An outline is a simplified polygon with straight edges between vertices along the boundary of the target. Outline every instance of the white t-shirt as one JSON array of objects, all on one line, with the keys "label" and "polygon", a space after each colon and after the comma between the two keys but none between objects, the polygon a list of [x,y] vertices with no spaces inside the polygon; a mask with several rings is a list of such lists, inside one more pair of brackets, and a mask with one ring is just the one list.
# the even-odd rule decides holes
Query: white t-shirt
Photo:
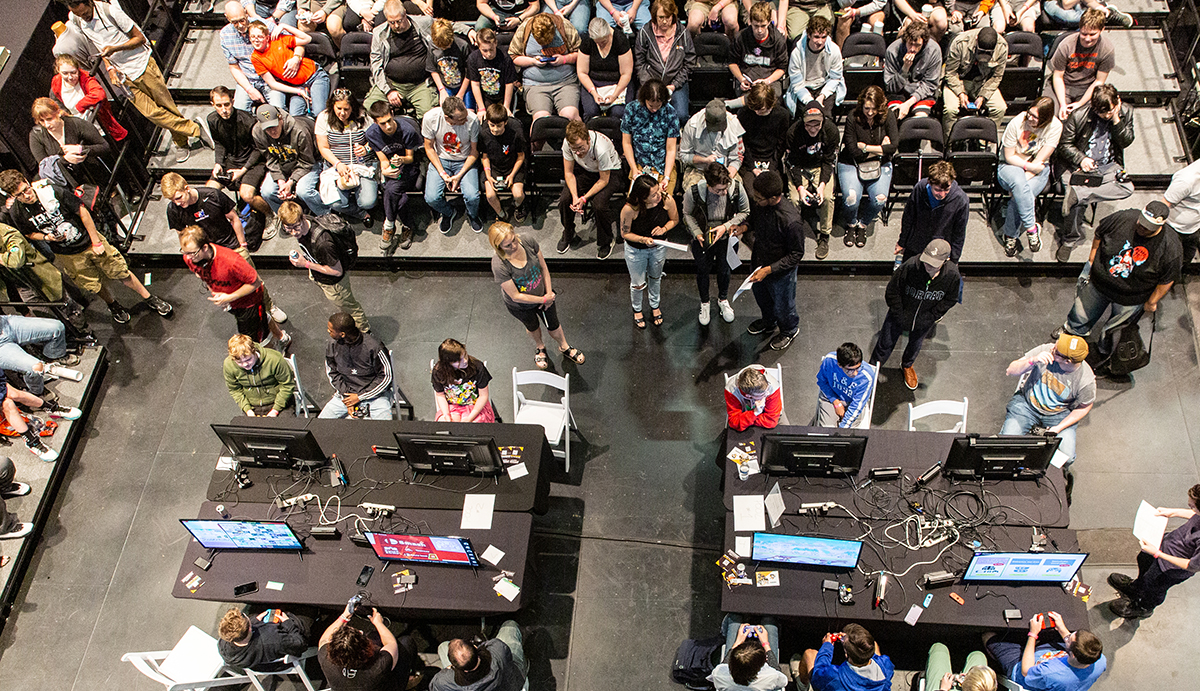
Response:
[{"label": "white t-shirt", "polygon": [[602,170],[617,170],[621,168],[621,160],[611,140],[604,134],[597,132],[589,132],[592,144],[587,154],[582,158],[576,155],[571,151],[568,141],[564,138],[562,146],[562,152],[564,160],[571,160],[576,164],[593,173],[598,173]]},{"label": "white t-shirt", "polygon": [[1171,206],[1168,223],[1173,229],[1182,234],[1191,234],[1200,229],[1200,161],[1196,161],[1173,174],[1170,185],[1163,196]]},{"label": "white t-shirt", "polygon": [[440,159],[454,161],[465,161],[470,152],[472,142],[477,142],[479,134],[479,122],[475,112],[467,110],[467,122],[460,126],[452,126],[444,114],[441,107],[430,109],[423,117],[421,131],[423,137],[433,142],[435,151]]},{"label": "white t-shirt", "polygon": [[61,82],[61,98],[70,115],[82,115],[82,112],[75,107],[86,95],[84,91],[78,83],[74,86],[68,85],[65,80]]},{"label": "white t-shirt", "polygon": [[1029,161],[1033,160],[1044,146],[1053,149],[1058,145],[1062,130],[1062,125],[1056,118],[1052,117],[1049,123],[1030,131],[1026,130],[1025,123],[1027,112],[1022,112],[1010,121],[1003,134],[1002,147],[1013,147],[1018,155]]},{"label": "white t-shirt", "polygon": [[[98,49],[109,46],[122,44],[129,40],[136,25],[130,17],[116,4],[96,2],[93,7],[92,20],[85,22],[77,15],[71,14],[71,20]],[[153,53],[146,42],[137,48],[116,52],[108,58],[129,80],[135,80],[142,76],[148,65]]]}]

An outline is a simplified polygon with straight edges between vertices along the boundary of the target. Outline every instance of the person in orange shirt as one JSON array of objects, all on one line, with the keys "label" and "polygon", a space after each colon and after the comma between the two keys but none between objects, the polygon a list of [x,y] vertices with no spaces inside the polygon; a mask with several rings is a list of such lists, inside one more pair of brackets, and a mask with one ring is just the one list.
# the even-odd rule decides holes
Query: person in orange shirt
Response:
[{"label": "person in orange shirt", "polygon": [[781,384],[761,365],[753,364],[746,367],[727,380],[725,391],[725,400],[727,409],[728,427],[742,432],[752,426],[758,426],[768,429],[775,428],[780,422],[782,410]]},{"label": "person in orange shirt", "polygon": [[295,49],[310,44],[311,38],[307,33],[286,25],[277,25],[278,37],[272,39],[270,30],[262,21],[254,21],[248,29],[248,39],[255,50],[250,59],[256,71],[272,91],[288,94],[288,113],[293,116],[302,116],[310,113],[315,118],[325,109],[330,90],[330,82],[328,74],[310,58],[301,57],[297,65]]}]

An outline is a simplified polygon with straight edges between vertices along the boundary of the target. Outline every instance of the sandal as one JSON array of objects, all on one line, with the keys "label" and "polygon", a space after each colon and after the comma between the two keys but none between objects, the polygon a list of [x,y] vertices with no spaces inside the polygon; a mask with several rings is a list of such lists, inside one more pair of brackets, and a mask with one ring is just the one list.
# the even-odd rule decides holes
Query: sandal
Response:
[{"label": "sandal", "polygon": [[645,329],[647,325],[642,312],[636,310],[633,314],[633,320],[637,328],[641,329]]},{"label": "sandal", "polygon": [[563,356],[576,364],[583,364],[585,360],[584,354],[575,347],[570,347],[566,350],[560,350]]},{"label": "sandal", "polygon": [[535,353],[535,365],[541,370],[548,370],[549,364],[546,348],[542,347],[537,349]]},{"label": "sandal", "polygon": [[653,324],[657,327],[662,325],[664,320],[663,315],[660,309],[654,308],[652,311]]}]

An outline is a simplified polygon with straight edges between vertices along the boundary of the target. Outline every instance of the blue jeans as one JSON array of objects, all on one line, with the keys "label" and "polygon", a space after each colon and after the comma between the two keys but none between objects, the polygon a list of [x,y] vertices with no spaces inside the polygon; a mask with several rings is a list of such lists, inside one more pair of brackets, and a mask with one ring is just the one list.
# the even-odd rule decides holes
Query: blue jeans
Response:
[{"label": "blue jeans", "polygon": [[1036,223],[1036,198],[1044,189],[1048,182],[1050,169],[1048,164],[1044,166],[1042,172],[1032,178],[1028,178],[1024,169],[1002,162],[997,171],[999,185],[1011,195],[1003,230],[1005,237],[1016,238],[1022,229],[1032,229]]},{"label": "blue jeans", "polygon": [[773,274],[761,281],[752,284],[752,292],[761,312],[763,320],[769,325],[778,325],[781,334],[793,335],[798,331],[799,319],[795,306],[796,298],[797,272],[794,268],[782,274]]},{"label": "blue jeans", "polygon": [[[254,6],[255,15],[264,18],[270,18],[274,21],[272,14],[279,3],[264,3],[255,1]],[[287,12],[284,16],[279,19],[277,23],[284,24],[293,27],[297,27],[297,11],[293,5],[293,9]]]},{"label": "blue jeans", "polygon": [[628,241],[624,245],[625,260],[630,274],[630,288],[632,309],[636,312],[642,311],[642,302],[643,292],[647,292],[650,309],[657,309],[660,304],[660,289],[667,248],[663,246],[657,246],[647,249],[632,246]]},{"label": "blue jeans", "polygon": [[[879,178],[865,184],[859,179],[857,167],[839,162],[837,166],[838,181],[843,193],[843,201],[846,227],[859,223],[865,226],[873,222],[884,207],[890,188],[892,173],[892,164],[888,162],[881,165]],[[881,202],[876,196],[883,197]]]},{"label": "blue jeans", "polygon": [[[308,89],[311,99],[311,105],[303,96],[292,94],[283,94],[287,100],[288,113],[294,117],[306,115],[311,113],[314,118],[320,115],[325,108],[330,92],[330,82],[328,74],[319,65],[311,78],[305,83],[304,88]],[[282,108],[282,104],[274,104]]]},{"label": "blue jeans", "polygon": [[[424,196],[427,205],[434,211],[444,217],[452,217],[455,212],[452,206],[445,198],[445,182],[432,164],[427,172]],[[477,165],[465,173],[459,183],[469,219],[478,222],[478,211],[480,199],[480,191],[478,173]],[[464,161],[440,159],[444,170],[451,176],[456,175],[462,168]]]},{"label": "blue jeans", "polygon": [[[1064,326],[1064,332],[1086,338],[1111,305],[1112,311],[1102,330],[1096,346],[1099,354],[1106,357],[1113,351],[1113,335],[1124,326],[1137,320],[1144,310],[1144,304],[1130,305],[1119,305],[1102,294],[1089,282],[1077,288],[1076,298]],[[1090,264],[1085,264],[1084,271],[1090,271]]]},{"label": "blue jeans", "polygon": [[[374,420],[393,420],[393,413],[392,402],[390,394],[385,394],[364,401],[360,400],[359,406],[366,405],[369,411],[368,418]],[[349,417],[349,412],[340,395],[335,394],[323,408],[318,417],[324,419],[341,419]]]},{"label": "blue jeans", "polygon": [[681,128],[685,125],[690,116],[689,103],[689,87],[686,82],[682,87],[678,88],[672,93],[671,102],[675,109],[680,121]]},{"label": "blue jeans", "polygon": [[[328,207],[332,210],[339,213],[346,212],[353,216],[361,216],[363,212],[371,209],[376,205],[378,197],[378,188],[379,184],[377,178],[369,178],[360,176],[360,184],[358,188],[353,190],[338,190],[339,200]],[[378,176],[378,166],[374,166],[376,170]]]},{"label": "blue jeans", "polygon": [[[251,83],[267,100],[267,102],[281,109],[287,109],[287,94],[280,92],[273,91],[263,82],[259,82],[251,81]],[[234,91],[233,105],[237,109],[253,113],[258,104],[252,102],[248,95],[239,84]]]},{"label": "blue jeans", "polygon": [[42,344],[42,355],[47,360],[56,360],[66,355],[65,327],[60,321],[53,319],[16,316],[6,316],[0,323],[0,369],[16,371],[22,374],[28,392],[39,396],[44,390],[44,375],[34,370],[35,366],[43,362],[31,355],[21,346],[29,344]]},{"label": "blue jeans", "polygon": [[[568,20],[581,36],[587,35],[588,31],[588,26],[591,16],[590,0],[580,0],[567,16]],[[543,3],[543,11],[547,13],[553,13],[553,10],[548,3]],[[556,0],[557,6],[561,7],[569,2],[569,0]]]},{"label": "blue jeans", "polygon": [[[523,688],[527,691],[529,687],[527,674],[528,670],[528,665],[523,648],[523,637],[519,626],[514,620],[508,620],[502,623],[494,638],[504,643],[509,649],[515,665],[526,678]],[[440,661],[443,669],[451,666],[448,655],[449,641],[443,641],[437,648]]]},{"label": "blue jeans", "polygon": [[[1053,414],[1044,414],[1039,412],[1030,405],[1023,394],[1018,391],[1010,400],[1006,409],[1006,416],[1000,431],[1000,435],[1026,435],[1034,426],[1050,427],[1056,425],[1066,418],[1071,411],[1067,410]],[[1071,425],[1057,434],[1061,441],[1058,451],[1067,456],[1067,464],[1073,463],[1075,459],[1076,435],[1076,425]]]},{"label": "blue jeans", "polygon": [[[649,7],[650,3],[648,0],[643,0],[638,9],[638,11],[631,23],[631,27],[635,34],[646,24],[652,21],[652,18]],[[595,4],[596,8],[596,16],[604,20],[617,29],[618,24],[604,6],[597,1]],[[627,12],[632,7],[633,1],[623,2],[614,1],[611,3],[616,10]],[[581,5],[587,0],[581,0]]]},{"label": "blue jeans", "polygon": [[[319,216],[329,213],[330,208],[322,202],[318,191],[319,179],[319,170],[314,169],[299,180],[295,185],[293,191],[296,197],[303,201],[313,215]],[[264,179],[260,191],[261,195],[268,203],[273,211],[277,211],[282,202],[278,195],[279,186],[269,173]]]},{"label": "blue jeans", "polygon": [[1078,26],[1081,20],[1083,14],[1087,8],[1083,2],[1079,2],[1073,8],[1068,10],[1063,8],[1060,3],[1053,0],[1046,0],[1043,3],[1043,11],[1047,17],[1053,20],[1058,25],[1063,27],[1074,28]]},{"label": "blue jeans", "polygon": [[[746,623],[740,615],[733,613],[725,615],[722,624],[722,634],[725,638],[725,653],[726,659],[733,648],[738,636],[738,632],[742,624]],[[778,627],[773,617],[765,616],[760,618],[760,625],[766,629],[770,648],[778,653],[779,649],[779,638]]]}]

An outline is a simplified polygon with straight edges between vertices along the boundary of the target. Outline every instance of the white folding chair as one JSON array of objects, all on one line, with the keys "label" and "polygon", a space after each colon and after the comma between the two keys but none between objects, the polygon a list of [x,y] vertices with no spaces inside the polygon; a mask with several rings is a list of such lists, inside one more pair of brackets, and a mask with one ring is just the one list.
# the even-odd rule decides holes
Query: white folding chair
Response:
[{"label": "white folding chair", "polygon": [[868,363],[863,363],[863,370],[869,375],[871,380],[869,400],[867,405],[860,415],[859,419],[853,427],[855,429],[870,429],[878,380],[879,363],[870,364]]},{"label": "white folding chair", "polygon": [[[562,376],[538,370],[520,372],[514,367],[512,371],[514,423],[541,425],[551,446],[557,447],[561,441],[564,448],[561,452],[555,449],[555,455],[565,458],[565,471],[570,472],[570,430],[577,428],[569,402],[569,374]],[[563,395],[558,402],[551,402],[527,399],[518,388],[523,385],[543,385],[562,391]]]},{"label": "white folding chair", "polygon": [[1025,687],[1024,687],[1012,680],[1004,676],[999,676],[998,679],[1000,686],[1011,691],[1026,691]]},{"label": "white folding chair", "polygon": [[[779,383],[780,403],[781,408],[780,415],[779,424],[785,426],[789,425],[784,404],[784,389],[782,373],[782,367],[781,363],[777,363],[772,372]],[[725,384],[728,385],[728,382],[734,377],[728,373],[724,373]]]},{"label": "white folding chair", "polygon": [[296,355],[294,354],[286,357],[293,374],[296,389],[294,397],[295,412],[297,416],[309,417],[320,413],[320,408],[302,384],[296,360]]},{"label": "white folding chair", "polygon": [[968,408],[968,400],[965,396],[961,401],[945,400],[937,400],[928,402],[915,406],[908,404],[908,431],[917,431],[914,425],[916,421],[927,417],[940,415],[955,416],[959,418],[952,428],[937,431],[947,433],[965,433]]},{"label": "white folding chair", "polygon": [[279,677],[291,675],[296,675],[308,691],[318,691],[316,687],[304,671],[304,661],[315,656],[318,648],[311,647],[299,656],[285,656],[276,661],[290,665],[288,668],[274,672],[256,672],[252,670],[245,670],[255,691],[268,691],[263,681],[271,677]]},{"label": "white folding chair", "polygon": [[236,673],[226,666],[219,652],[216,638],[192,625],[171,651],[133,652],[124,654],[120,660],[131,663],[146,676],[160,683],[169,691],[192,691],[215,687],[242,685],[253,683],[249,676]]}]

